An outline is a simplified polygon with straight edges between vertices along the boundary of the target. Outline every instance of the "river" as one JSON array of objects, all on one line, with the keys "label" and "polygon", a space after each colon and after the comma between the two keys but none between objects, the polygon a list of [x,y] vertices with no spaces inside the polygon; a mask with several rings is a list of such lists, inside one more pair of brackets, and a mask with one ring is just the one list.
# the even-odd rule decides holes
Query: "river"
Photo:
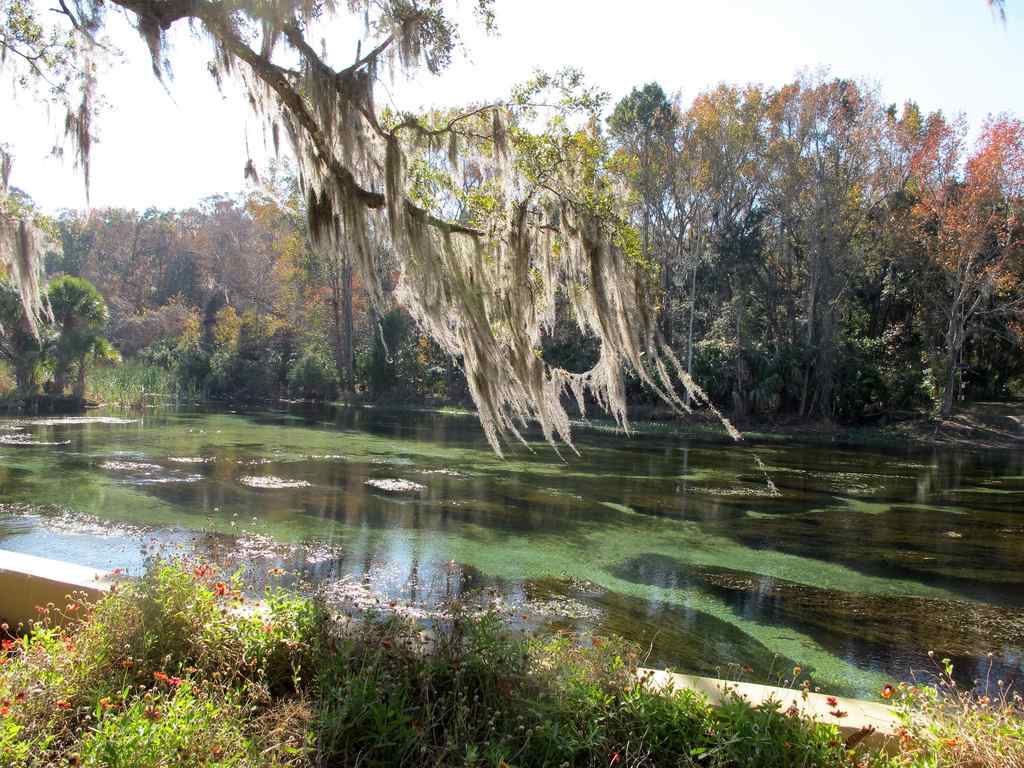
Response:
[{"label": "river", "polygon": [[599,426],[576,429],[578,456],[563,450],[563,460],[533,435],[532,450],[511,445],[504,460],[489,451],[474,416],[366,408],[296,409],[248,413],[178,409],[141,416],[100,410],[80,419],[0,419],[0,547],[138,574],[154,556],[187,553],[243,570],[251,581],[275,579],[303,589],[321,589],[355,606],[402,611],[423,618],[450,601],[499,610],[518,628],[621,635],[641,643],[652,665],[767,682],[790,681],[795,664],[824,688],[837,693],[871,694],[887,682],[930,672],[929,650],[952,659],[960,679],[1016,679],[1024,665],[1024,453],[994,450],[874,448],[768,440],[739,443],[656,430],[627,437]]}]

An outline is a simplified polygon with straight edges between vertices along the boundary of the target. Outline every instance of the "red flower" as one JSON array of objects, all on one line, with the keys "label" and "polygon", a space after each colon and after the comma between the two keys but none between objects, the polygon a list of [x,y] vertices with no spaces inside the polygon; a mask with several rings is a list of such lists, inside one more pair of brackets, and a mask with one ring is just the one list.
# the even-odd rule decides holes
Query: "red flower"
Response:
[{"label": "red flower", "polygon": [[267,623],[262,626],[262,631],[267,634],[271,634],[273,632],[274,628],[273,624]]},{"label": "red flower", "polygon": [[197,567],[194,572],[197,578],[205,578],[210,572],[210,566],[204,563]]},{"label": "red flower", "polygon": [[835,710],[830,712],[830,716],[831,715],[836,718],[843,718],[847,717],[848,713],[844,711],[839,710]]},{"label": "red flower", "polygon": [[152,674],[156,680],[160,682],[169,682],[170,679],[168,675],[159,671],[157,671]]},{"label": "red flower", "polygon": [[110,573],[110,575],[115,576],[119,576],[124,574],[125,570],[122,568],[114,568]]},{"label": "red flower", "polygon": [[9,715],[10,711],[9,706],[5,705],[0,705],[0,715],[5,717]]},{"label": "red flower", "polygon": [[162,718],[162,714],[158,708],[152,707],[147,707],[143,713],[145,718],[153,721],[157,721]]},{"label": "red flower", "polygon": [[56,707],[63,710],[67,710],[71,709],[71,703],[65,700],[59,700],[54,703]]},{"label": "red flower", "polygon": [[16,641],[5,639],[0,644],[2,646],[2,650],[5,652],[11,651],[15,645]]},{"label": "red flower", "polygon": [[945,746],[952,748],[956,747],[959,743],[958,739],[954,737],[955,738],[948,738],[944,739]]},{"label": "red flower", "polygon": [[829,706],[834,708],[838,705],[838,701],[836,697],[832,696],[828,696],[826,700],[828,705]]},{"label": "red flower", "polygon": [[183,681],[181,678],[172,676],[166,681],[171,685],[175,687],[180,686]]},{"label": "red flower", "polygon": [[882,689],[881,694],[884,699],[889,699],[893,696],[895,688],[890,684],[886,684]]},{"label": "red flower", "polygon": [[130,659],[122,660],[121,665],[124,669],[129,669],[134,666],[134,662]]},{"label": "red flower", "polygon": [[217,582],[213,588],[215,595],[220,596],[225,596],[227,593],[227,585],[223,582]]}]

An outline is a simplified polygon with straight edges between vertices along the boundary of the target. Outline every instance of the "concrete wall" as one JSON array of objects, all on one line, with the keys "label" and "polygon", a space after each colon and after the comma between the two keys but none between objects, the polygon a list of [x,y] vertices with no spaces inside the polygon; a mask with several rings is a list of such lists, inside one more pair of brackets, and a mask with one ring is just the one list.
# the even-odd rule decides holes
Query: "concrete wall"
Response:
[{"label": "concrete wall", "polygon": [[4,550],[0,550],[0,621],[8,624],[13,633],[21,623],[26,626],[39,617],[36,607],[51,604],[60,612],[65,612],[68,604],[73,601],[72,594],[83,592],[94,600],[110,589],[109,574],[94,569],[54,560]]}]

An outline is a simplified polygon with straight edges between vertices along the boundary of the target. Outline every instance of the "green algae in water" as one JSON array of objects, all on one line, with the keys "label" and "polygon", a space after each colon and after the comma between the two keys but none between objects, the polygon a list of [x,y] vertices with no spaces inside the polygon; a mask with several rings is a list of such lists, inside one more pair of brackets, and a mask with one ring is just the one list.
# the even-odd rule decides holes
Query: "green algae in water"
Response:
[{"label": "green algae in water", "polygon": [[[28,424],[25,429],[38,440],[68,441],[68,446],[0,448],[0,502],[21,502],[159,529],[189,529],[227,536],[259,536],[283,542],[318,541],[345,552],[348,564],[372,558],[413,573],[425,563],[460,562],[514,593],[523,584],[562,579],[590,582],[601,594],[605,629],[643,638],[656,629],[665,663],[698,671],[695,657],[713,653],[725,663],[752,657],[800,662],[834,690],[868,691],[914,662],[938,640],[973,658],[969,631],[951,637],[927,622],[916,622],[887,648],[878,631],[869,639],[836,629],[846,644],[834,642],[825,623],[843,618],[827,609],[870,613],[873,627],[884,626],[886,601],[928,601],[969,622],[972,607],[1016,606],[1024,560],[1016,531],[1015,510],[996,493],[982,510],[947,504],[947,493],[999,477],[1021,475],[1022,461],[934,453],[925,458],[774,445],[771,474],[782,494],[772,498],[752,459],[765,448],[682,441],[673,436],[618,437],[582,430],[577,435],[582,457],[561,462],[539,442],[534,456],[521,450],[504,462],[490,453],[474,420],[431,414],[345,408],[326,420],[323,413],[170,413],[135,424]],[[734,593],[708,583],[651,583],[622,572],[623,564],[660,558],[683,570],[713,569],[780,586],[785,611],[752,600],[739,611]],[[154,475],[196,474],[195,482],[134,485],[98,466],[107,460],[163,466]],[[367,482],[391,479],[420,484],[423,490],[406,498],[374,492]],[[270,489],[245,488],[242,477],[282,477],[295,486]],[[836,499],[836,485],[843,481],[881,490]],[[1021,648],[1012,642],[998,653],[1020,660]],[[943,532],[964,529],[964,539],[951,540]]]}]

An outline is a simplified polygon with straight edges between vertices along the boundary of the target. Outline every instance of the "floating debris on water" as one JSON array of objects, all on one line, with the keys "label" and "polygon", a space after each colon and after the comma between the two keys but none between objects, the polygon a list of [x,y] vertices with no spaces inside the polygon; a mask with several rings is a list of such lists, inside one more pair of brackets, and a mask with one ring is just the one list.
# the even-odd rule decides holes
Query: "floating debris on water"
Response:
[{"label": "floating debris on water", "polygon": [[83,417],[65,417],[25,420],[23,423],[30,425],[43,426],[57,426],[90,424],[121,425],[140,423],[141,419],[128,419],[116,417],[104,416],[87,416]]},{"label": "floating debris on water", "polygon": [[403,479],[370,479],[365,482],[365,484],[382,491],[396,493],[414,493],[422,491],[426,489],[426,485]]},{"label": "floating debris on water", "polygon": [[10,433],[0,434],[0,444],[14,446],[63,446],[70,445],[71,440],[57,441],[48,441],[36,440],[29,434],[16,432]]},{"label": "floating debris on water", "polygon": [[56,507],[43,507],[27,504],[1,504],[0,515],[8,515],[28,521],[54,533],[82,535],[104,538],[129,538],[140,535],[149,529],[142,525],[119,522],[101,518],[90,514],[76,512]]},{"label": "floating debris on water", "polygon": [[159,470],[163,468],[159,465],[150,463],[126,461],[106,461],[100,464],[101,468],[113,471],[138,471]]},{"label": "floating debris on water", "polygon": [[216,458],[212,457],[169,457],[167,460],[171,462],[183,464],[198,464],[214,462]]},{"label": "floating debris on water", "polygon": [[421,474],[428,475],[441,475],[459,478],[465,477],[465,475],[456,471],[448,469],[435,469],[431,470],[421,470]]},{"label": "floating debris on water", "polygon": [[254,488],[267,489],[282,489],[308,487],[312,484],[303,480],[290,480],[275,476],[243,476],[238,479],[241,484]]}]

